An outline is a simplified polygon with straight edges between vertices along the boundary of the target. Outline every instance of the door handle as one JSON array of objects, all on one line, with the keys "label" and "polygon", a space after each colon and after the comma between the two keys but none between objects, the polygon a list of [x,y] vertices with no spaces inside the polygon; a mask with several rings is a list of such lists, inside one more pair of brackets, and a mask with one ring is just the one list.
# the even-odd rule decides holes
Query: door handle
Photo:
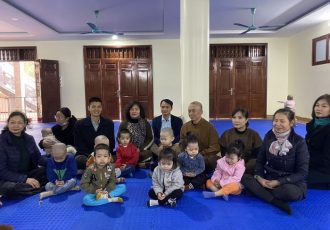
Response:
[{"label": "door handle", "polygon": [[234,89],[232,88],[229,90],[227,91],[229,91],[231,96],[233,95],[233,93]]},{"label": "door handle", "polygon": [[118,91],[115,91],[115,95],[118,97],[120,97],[120,90],[116,90]]}]

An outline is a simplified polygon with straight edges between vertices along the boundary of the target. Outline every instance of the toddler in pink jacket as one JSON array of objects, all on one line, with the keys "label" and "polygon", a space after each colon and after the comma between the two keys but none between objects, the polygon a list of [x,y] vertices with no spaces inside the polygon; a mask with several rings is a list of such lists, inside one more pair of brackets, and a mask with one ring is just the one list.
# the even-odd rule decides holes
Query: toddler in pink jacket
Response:
[{"label": "toddler in pink jacket", "polygon": [[222,196],[226,200],[228,200],[228,194],[238,195],[241,193],[242,187],[240,183],[242,177],[244,173],[245,169],[244,159],[242,159],[242,155],[244,150],[244,143],[240,140],[236,140],[229,145],[226,155],[217,161],[217,166],[212,177],[207,182],[205,186],[213,192],[203,191],[203,197],[208,198]]}]

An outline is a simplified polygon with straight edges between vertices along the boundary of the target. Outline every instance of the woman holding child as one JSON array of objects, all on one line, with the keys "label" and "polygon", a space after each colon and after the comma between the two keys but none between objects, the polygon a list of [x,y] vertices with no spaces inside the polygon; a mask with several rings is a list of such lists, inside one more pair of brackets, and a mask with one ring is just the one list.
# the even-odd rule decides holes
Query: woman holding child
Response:
[{"label": "woman holding child", "polygon": [[[71,145],[74,146],[74,139],[73,132],[74,126],[77,120],[71,113],[70,109],[66,107],[63,107],[56,111],[55,118],[57,124],[56,125],[52,127],[52,131],[57,140],[67,145]],[[53,144],[48,141],[44,139],[39,142],[39,147],[43,149],[45,148],[49,148]]]},{"label": "woman holding child", "polygon": [[242,108],[236,108],[232,113],[232,120],[233,128],[225,131],[221,136],[219,141],[222,155],[224,156],[227,151],[230,144],[237,140],[241,140],[244,144],[245,148],[244,153],[241,157],[244,159],[246,168],[245,173],[251,174],[254,172],[255,168],[257,155],[262,144],[262,141],[259,135],[255,130],[248,128],[249,124],[248,120],[249,116],[248,111]]},{"label": "woman holding child", "polygon": [[135,101],[128,106],[126,113],[126,120],[121,123],[119,127],[119,132],[123,129],[128,129],[132,135],[132,143],[138,148],[140,156],[139,159],[139,167],[146,167],[148,162],[150,162],[152,158],[152,154],[150,148],[153,143],[153,132],[151,126],[145,117],[145,113],[143,107],[139,102]]},{"label": "woman holding child", "polygon": [[18,111],[10,113],[7,123],[0,136],[0,194],[12,198],[16,198],[23,195],[32,195],[40,192],[42,188],[47,182],[46,174],[44,168],[38,166],[41,162],[41,155],[33,137],[25,132],[27,124],[27,118],[24,113]]}]

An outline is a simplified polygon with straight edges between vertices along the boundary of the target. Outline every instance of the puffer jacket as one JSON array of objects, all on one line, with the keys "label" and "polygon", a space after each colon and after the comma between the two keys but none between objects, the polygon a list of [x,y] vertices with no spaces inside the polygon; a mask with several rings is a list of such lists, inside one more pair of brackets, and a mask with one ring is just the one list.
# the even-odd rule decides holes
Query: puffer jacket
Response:
[{"label": "puffer jacket", "polygon": [[157,194],[159,193],[163,193],[167,196],[175,190],[179,189],[184,190],[184,182],[182,173],[179,167],[176,168],[168,172],[163,171],[160,167],[161,166],[157,166],[154,170],[152,178],[154,192]]}]

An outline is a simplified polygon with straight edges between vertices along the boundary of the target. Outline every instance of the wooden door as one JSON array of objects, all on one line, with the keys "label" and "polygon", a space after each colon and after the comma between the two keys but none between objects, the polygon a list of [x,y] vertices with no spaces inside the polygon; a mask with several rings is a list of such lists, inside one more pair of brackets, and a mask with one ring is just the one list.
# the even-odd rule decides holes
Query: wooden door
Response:
[{"label": "wooden door", "polygon": [[262,118],[266,117],[266,68],[265,57],[253,57],[251,58],[215,58],[211,59],[212,63],[210,66],[210,118],[230,118],[233,110],[238,107],[248,109],[251,118]]},{"label": "wooden door", "polygon": [[103,110],[102,112],[103,116],[116,120],[120,120],[120,116],[119,111],[120,111],[119,104],[119,95],[118,72],[119,69],[118,66],[119,65],[118,60],[104,59],[102,61],[102,73],[101,96],[103,103]]},{"label": "wooden door", "polygon": [[136,99],[141,103],[145,110],[145,114],[148,119],[152,119],[153,117],[153,90],[151,65],[151,61],[149,60],[138,59],[136,62],[136,73],[135,71],[137,87],[136,93],[137,91]]},{"label": "wooden door", "polygon": [[133,59],[123,59],[119,61],[119,65],[120,87],[120,101],[122,120],[125,119],[125,116],[127,105],[133,101],[136,100],[137,90],[137,80],[135,76],[135,63]]},{"label": "wooden door", "polygon": [[233,59],[231,58],[221,58],[218,63],[219,67],[218,76],[217,75],[216,86],[216,109],[217,113],[216,114],[216,118],[221,118],[230,117],[230,115],[234,107],[233,93],[234,83],[232,66],[233,64]]},{"label": "wooden door", "polygon": [[88,114],[88,104],[89,98],[93,97],[97,97],[102,98],[102,93],[101,95],[102,89],[102,75],[101,60],[99,59],[90,59],[92,60],[87,60],[85,66],[85,96],[86,110],[86,114]]},{"label": "wooden door", "polygon": [[[234,59],[233,60],[233,84],[233,100],[232,105],[233,103],[233,109],[238,108],[244,108],[249,110],[250,106],[250,68],[249,70],[250,64],[250,58],[236,58]],[[231,111],[230,113],[230,118],[231,116]]]},{"label": "wooden door", "polygon": [[217,90],[216,92],[217,87],[216,86],[216,82],[218,74],[218,62],[217,58],[211,58],[210,61],[209,72],[210,70],[209,83],[209,114],[210,118],[216,118],[217,116],[217,114],[216,95]]},{"label": "wooden door", "polygon": [[267,93],[266,86],[267,82],[266,75],[266,58],[264,57],[260,57],[258,58],[251,58],[250,65],[250,71],[251,75],[250,84],[250,103],[251,103],[249,111],[250,115],[250,117],[259,118],[265,118],[266,116],[266,109],[267,103],[266,105],[267,97],[266,98]]},{"label": "wooden door", "polygon": [[148,60],[143,60],[139,59],[135,60],[131,59],[126,60],[124,59],[120,61],[120,99],[122,115],[122,119],[124,119],[127,106],[129,104],[133,101],[138,101],[141,103],[145,110],[146,117],[150,119],[153,118],[153,102],[152,79],[151,62]]},{"label": "wooden door", "polygon": [[59,65],[58,61],[54,60],[45,60],[41,59],[36,62],[36,78],[37,100],[38,114],[41,114],[41,118],[37,118],[43,122],[54,122],[54,116],[56,112],[61,106],[60,97],[60,88],[59,69]]}]

